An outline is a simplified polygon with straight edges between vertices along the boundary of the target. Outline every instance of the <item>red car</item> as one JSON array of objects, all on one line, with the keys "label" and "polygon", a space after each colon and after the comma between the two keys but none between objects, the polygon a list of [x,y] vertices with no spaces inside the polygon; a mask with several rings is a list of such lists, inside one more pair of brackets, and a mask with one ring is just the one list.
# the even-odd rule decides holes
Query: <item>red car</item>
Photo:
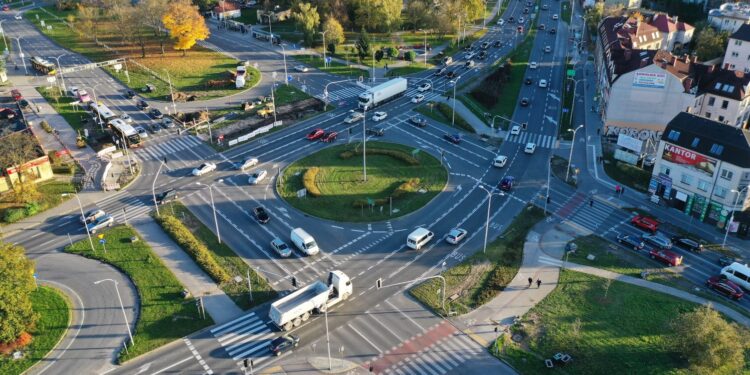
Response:
[{"label": "red car", "polygon": [[322,141],[325,142],[332,142],[336,140],[337,136],[337,132],[329,132],[331,133],[327,133],[322,137]]},{"label": "red car", "polygon": [[324,136],[325,132],[321,129],[319,128],[317,128],[313,130],[308,134],[306,135],[306,139],[311,140],[316,140]]},{"label": "red car", "polygon": [[710,277],[706,282],[706,286],[726,296],[735,300],[739,300],[744,294],[744,291],[736,284],[729,280],[723,275],[719,275]]},{"label": "red car", "polygon": [[655,219],[646,216],[638,215],[631,219],[631,224],[641,229],[654,233],[658,230],[659,224]]},{"label": "red car", "polygon": [[678,266],[683,262],[683,257],[671,251],[667,250],[652,249],[649,253],[651,258],[656,260],[669,266]]}]

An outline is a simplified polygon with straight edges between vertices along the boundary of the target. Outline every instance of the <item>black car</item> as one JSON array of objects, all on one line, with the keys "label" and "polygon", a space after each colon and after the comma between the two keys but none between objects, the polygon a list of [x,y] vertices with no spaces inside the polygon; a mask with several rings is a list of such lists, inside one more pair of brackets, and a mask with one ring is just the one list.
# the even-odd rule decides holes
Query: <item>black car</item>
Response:
[{"label": "black car", "polygon": [[412,116],[409,120],[410,123],[419,127],[425,127],[427,124],[427,120],[420,116]]},{"label": "black car", "polygon": [[529,8],[524,8],[523,11],[524,14],[528,14],[529,12]]},{"label": "black car", "polygon": [[481,45],[481,49],[485,50],[489,48],[490,47],[490,43],[488,42],[483,42]]},{"label": "black car", "polygon": [[672,240],[673,244],[687,250],[695,252],[701,252],[704,250],[704,246],[698,242],[689,238],[685,237],[674,237],[670,240]]},{"label": "black car", "polygon": [[515,182],[515,178],[512,176],[507,176],[502,179],[498,185],[499,188],[504,191],[511,191]]},{"label": "black car", "polygon": [[136,93],[132,90],[126,90],[125,95],[125,97],[129,99],[133,99],[136,95]]},{"label": "black car", "polygon": [[479,59],[484,59],[488,56],[487,55],[486,51],[481,51],[478,56]]},{"label": "black car", "polygon": [[297,347],[299,343],[299,337],[294,335],[285,335],[275,339],[271,341],[269,348],[274,355],[279,356],[283,353]]},{"label": "black car", "polygon": [[447,134],[447,133],[442,137],[446,140],[454,144],[460,144],[461,142],[461,138],[460,134]]},{"label": "black car", "polygon": [[174,200],[178,198],[178,196],[177,192],[173,189],[170,189],[163,192],[156,196],[157,203],[161,205],[169,202]]},{"label": "black car", "polygon": [[617,240],[619,243],[631,248],[636,251],[644,249],[645,245],[643,241],[639,238],[633,236],[621,234],[617,236]]},{"label": "black car", "polygon": [[557,29],[553,28],[549,30],[549,33],[552,34],[556,34],[556,30]]},{"label": "black car", "polygon": [[533,80],[530,78],[526,78],[524,82],[525,82],[526,85],[530,85],[533,84]]},{"label": "black car", "polygon": [[451,78],[455,77],[456,73],[454,71],[450,71],[446,72],[446,78]]},{"label": "black car", "polygon": [[544,24],[540,24],[538,27],[539,30],[545,30],[545,26]]},{"label": "black car", "polygon": [[521,99],[520,104],[522,107],[526,107],[530,104],[529,99],[524,97],[524,98]]},{"label": "black car", "polygon": [[515,22],[515,18],[513,17],[509,17],[508,20],[508,22],[512,23]]},{"label": "black car", "polygon": [[139,109],[144,110],[149,108],[150,106],[146,101],[142,100],[138,100],[138,101],[136,105]]},{"label": "black car", "polygon": [[366,133],[367,135],[382,136],[384,135],[384,129],[380,127],[377,126],[366,129]]},{"label": "black car", "polygon": [[498,40],[494,42],[493,46],[496,47],[500,47],[502,46],[502,42],[499,40]]},{"label": "black car", "polygon": [[157,119],[161,119],[163,118],[163,114],[159,109],[155,108],[154,108],[150,110],[149,113],[153,118]]},{"label": "black car", "polygon": [[26,99],[22,99],[18,101],[19,106],[22,110],[25,109],[29,108],[30,104],[29,103]]},{"label": "black car", "polygon": [[256,219],[262,224],[267,224],[270,219],[270,217],[268,213],[263,207],[259,206],[253,209],[253,213]]}]

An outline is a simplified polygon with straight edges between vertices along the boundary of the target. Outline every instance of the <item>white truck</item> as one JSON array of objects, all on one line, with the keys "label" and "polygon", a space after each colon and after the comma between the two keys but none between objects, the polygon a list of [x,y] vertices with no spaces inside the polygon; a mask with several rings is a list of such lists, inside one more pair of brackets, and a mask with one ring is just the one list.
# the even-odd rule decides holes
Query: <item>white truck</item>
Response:
[{"label": "white truck", "polygon": [[315,255],[320,251],[318,246],[314,238],[304,230],[301,228],[294,228],[290,234],[290,238],[294,245],[301,251],[307,255]]},{"label": "white truck", "polygon": [[396,78],[371,88],[358,96],[358,104],[360,109],[368,108],[368,110],[397,97],[405,93],[407,89],[408,83],[407,79],[403,78]]},{"label": "white truck", "polygon": [[348,276],[341,271],[335,270],[329,273],[327,285],[319,280],[313,283],[291,293],[272,303],[270,308],[269,315],[274,324],[284,331],[288,331],[308,320],[313,313],[322,313],[334,305],[349,298],[353,292],[352,283]]}]

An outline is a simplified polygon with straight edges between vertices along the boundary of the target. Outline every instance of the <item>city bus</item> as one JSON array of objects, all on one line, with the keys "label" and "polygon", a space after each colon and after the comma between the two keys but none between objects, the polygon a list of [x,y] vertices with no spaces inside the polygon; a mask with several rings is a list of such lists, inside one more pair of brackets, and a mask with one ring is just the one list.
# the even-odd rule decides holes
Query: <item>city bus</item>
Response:
[{"label": "city bus", "polygon": [[49,61],[38,56],[34,56],[30,58],[30,62],[33,68],[38,71],[44,74],[52,75],[56,75],[56,68],[55,64]]},{"label": "city bus", "polygon": [[100,104],[90,101],[89,107],[95,116],[101,119],[105,123],[113,119],[119,118],[118,116],[104,104]]},{"label": "city bus", "polygon": [[116,118],[108,122],[108,127],[112,130],[115,143],[121,143],[124,141],[129,148],[139,147],[141,143],[141,139],[138,133],[134,128],[134,127],[128,124],[124,120]]}]

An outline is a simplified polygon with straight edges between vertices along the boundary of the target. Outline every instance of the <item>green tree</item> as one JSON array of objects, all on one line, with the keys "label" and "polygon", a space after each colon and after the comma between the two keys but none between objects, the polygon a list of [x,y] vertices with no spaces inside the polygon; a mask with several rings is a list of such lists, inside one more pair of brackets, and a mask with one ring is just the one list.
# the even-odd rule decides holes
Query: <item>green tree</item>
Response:
[{"label": "green tree", "polygon": [[37,316],[33,311],[30,296],[35,289],[35,284],[33,276],[34,268],[34,263],[26,257],[22,247],[0,241],[0,291],[0,338],[0,343],[10,343],[17,339],[35,323]]},{"label": "green tree", "polygon": [[697,374],[732,374],[739,373],[745,366],[744,352],[747,340],[735,323],[729,323],[720,316],[718,312],[709,306],[700,306],[693,311],[681,314],[672,324],[675,331],[674,339],[675,349],[684,355],[690,365],[690,372]]},{"label": "green tree", "polygon": [[345,40],[345,36],[344,31],[342,26],[336,19],[331,16],[329,16],[327,20],[323,23],[322,32],[325,32],[325,40],[327,44],[333,44],[338,46]]},{"label": "green tree", "polygon": [[395,59],[399,57],[400,53],[398,49],[394,47],[388,47],[387,52],[390,59]]},{"label": "green tree", "polygon": [[414,31],[420,29],[430,27],[430,20],[431,16],[430,7],[426,1],[422,0],[410,0],[404,9],[404,19],[408,26]]},{"label": "green tree", "polygon": [[370,39],[368,33],[363,26],[359,36],[355,44],[359,58],[363,59],[366,57],[371,55],[371,50]]},{"label": "green tree", "polygon": [[406,51],[404,58],[408,61],[414,61],[416,57],[416,53],[413,51],[408,51],[407,53]]},{"label": "green tree", "polygon": [[350,4],[353,10],[355,22],[358,26],[366,28],[372,31],[381,31],[385,32],[395,30],[399,28],[401,20],[401,12],[403,5],[403,0],[351,0]]},{"label": "green tree", "polygon": [[302,29],[304,37],[305,45],[311,46],[314,39],[315,32],[320,23],[320,16],[318,13],[317,8],[308,3],[300,2],[294,7],[292,13],[292,17],[298,26]]},{"label": "green tree", "polygon": [[705,27],[699,34],[695,43],[695,52],[700,60],[705,61],[718,57],[723,56],[724,54],[728,39],[728,34],[723,32],[719,33],[710,27]]},{"label": "green tree", "polygon": [[0,167],[5,168],[14,168],[17,172],[18,179],[14,184],[14,188],[17,203],[28,203],[34,201],[36,194],[36,189],[26,171],[28,168],[23,166],[28,162],[42,155],[42,153],[35,137],[28,131],[21,131],[10,134],[3,139],[3,147],[0,147]]},{"label": "green tree", "polygon": [[383,49],[377,49],[379,50],[375,51],[375,58],[377,62],[380,62],[384,57],[384,53]]},{"label": "green tree", "polygon": [[584,17],[589,28],[591,30],[595,32],[597,28],[603,17],[604,11],[604,2],[596,2],[593,7],[588,8],[586,12]]}]

